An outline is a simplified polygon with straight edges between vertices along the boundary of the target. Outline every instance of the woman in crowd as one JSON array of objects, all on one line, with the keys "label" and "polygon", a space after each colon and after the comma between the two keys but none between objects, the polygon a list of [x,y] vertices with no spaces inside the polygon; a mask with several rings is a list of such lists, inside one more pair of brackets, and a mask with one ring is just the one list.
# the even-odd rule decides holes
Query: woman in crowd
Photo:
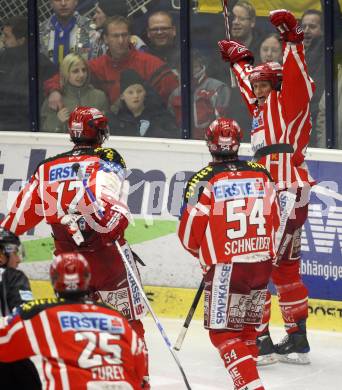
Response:
[{"label": "woman in crowd", "polygon": [[156,92],[153,91],[140,76],[138,73],[131,69],[128,69],[122,72],[120,79],[120,102],[116,113],[111,116],[110,121],[110,127],[113,135],[130,136],[158,137],[173,138],[180,138],[180,130],[176,124],[175,119],[171,113],[166,110]]},{"label": "woman in crowd", "polygon": [[47,100],[44,101],[41,112],[41,131],[52,132],[67,132],[67,124],[70,113],[78,106],[91,106],[96,108],[105,113],[109,112],[109,106],[107,98],[104,92],[93,87],[89,82],[89,70],[86,60],[77,54],[71,53],[66,56],[61,63],[60,72],[63,99],[64,107],[57,112],[49,108]]},{"label": "woman in crowd", "polygon": [[276,33],[271,33],[265,37],[260,46],[260,57],[261,63],[270,62],[275,62],[282,63],[282,46],[279,37]]}]

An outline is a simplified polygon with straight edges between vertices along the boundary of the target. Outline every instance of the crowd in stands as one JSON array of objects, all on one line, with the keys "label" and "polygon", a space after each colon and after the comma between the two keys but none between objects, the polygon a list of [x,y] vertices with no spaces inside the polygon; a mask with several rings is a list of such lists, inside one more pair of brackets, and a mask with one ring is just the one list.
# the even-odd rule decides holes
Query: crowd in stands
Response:
[{"label": "crowd in stands", "polygon": [[[68,115],[78,105],[94,105],[109,116],[112,135],[126,135],[177,138],[181,137],[181,105],[180,71],[181,65],[179,27],[179,11],[161,8],[152,8],[138,24],[133,16],[129,16],[128,2],[124,0],[97,0],[88,16],[79,14],[80,4],[78,0],[49,0],[52,15],[39,23],[39,78],[40,130],[46,132],[65,132]],[[217,47],[214,42],[209,52],[201,43],[201,34],[208,37],[208,30],[192,36],[191,86],[191,138],[203,140],[203,129],[216,118],[223,116],[234,117],[245,131],[244,142],[248,142],[251,125],[241,94],[224,65],[217,60]],[[0,130],[23,131],[30,129],[29,117],[27,20],[26,16],[16,16],[1,22],[2,32],[2,47],[0,51]],[[323,13],[316,9],[303,10],[300,20],[305,36],[304,42],[309,73],[316,83],[316,90],[311,106],[313,128],[310,146],[326,147],[325,122],[324,38]],[[245,0],[232,1],[229,11],[230,37],[248,47],[255,55],[255,64],[271,61],[282,62],[282,49],[278,34],[267,29],[264,16],[259,16],[252,2]],[[215,42],[223,37],[220,30],[213,28],[217,36],[211,37]],[[194,26],[197,16],[194,12],[192,18]],[[121,85],[124,79],[125,88]]]}]

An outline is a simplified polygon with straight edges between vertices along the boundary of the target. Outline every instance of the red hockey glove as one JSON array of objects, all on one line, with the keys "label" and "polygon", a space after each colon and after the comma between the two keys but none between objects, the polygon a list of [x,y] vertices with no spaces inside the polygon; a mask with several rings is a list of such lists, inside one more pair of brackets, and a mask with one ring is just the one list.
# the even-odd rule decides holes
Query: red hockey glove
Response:
[{"label": "red hockey glove", "polygon": [[302,28],[298,23],[294,15],[290,12],[284,9],[276,10],[270,12],[270,16],[269,17],[271,22],[278,30],[283,40],[286,41],[296,43],[302,42],[304,38],[304,34]]},{"label": "red hockey glove", "polygon": [[115,206],[114,207],[106,209],[104,215],[99,222],[101,226],[105,227],[107,232],[104,234],[108,237],[113,240],[115,240],[122,236],[123,236],[124,232],[128,225],[128,218],[121,212],[117,210]]},{"label": "red hockey glove", "polygon": [[225,62],[229,62],[233,64],[241,60],[245,60],[251,64],[254,62],[254,57],[252,52],[248,48],[241,44],[235,41],[231,40],[230,41],[226,40],[220,40],[218,44],[222,58]]}]

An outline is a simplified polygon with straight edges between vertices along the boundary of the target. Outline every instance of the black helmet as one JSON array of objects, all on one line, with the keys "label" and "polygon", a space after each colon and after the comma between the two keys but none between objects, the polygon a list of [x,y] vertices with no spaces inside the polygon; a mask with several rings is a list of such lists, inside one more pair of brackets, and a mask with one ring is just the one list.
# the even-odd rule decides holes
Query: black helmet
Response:
[{"label": "black helmet", "polygon": [[9,244],[13,244],[17,246],[20,246],[21,244],[20,239],[14,234],[10,231],[1,227],[0,228],[0,247],[2,247],[5,245]]},{"label": "black helmet", "polygon": [[9,255],[15,251],[20,252],[22,258],[23,256],[21,244],[19,237],[18,237],[10,231],[1,227],[0,228],[0,250],[2,250],[9,258]]}]

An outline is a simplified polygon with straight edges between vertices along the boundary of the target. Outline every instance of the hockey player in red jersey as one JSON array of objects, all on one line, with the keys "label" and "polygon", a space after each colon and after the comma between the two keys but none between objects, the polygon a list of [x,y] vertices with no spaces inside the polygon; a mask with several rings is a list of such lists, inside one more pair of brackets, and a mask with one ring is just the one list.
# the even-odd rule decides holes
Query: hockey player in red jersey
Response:
[{"label": "hockey player in red jersey", "polygon": [[[287,335],[281,343],[274,346],[269,334],[268,323],[270,316],[270,294],[258,340],[261,358],[260,363],[274,363],[273,352],[277,353],[279,360],[292,363],[304,364],[309,363],[308,351],[310,350],[306,335],[306,320],[308,316],[308,291],[300,276],[300,261],[301,229],[307,217],[308,210],[309,190],[314,183],[304,161],[306,149],[308,145],[312,126],[310,117],[309,104],[314,92],[315,86],[308,74],[304,55],[303,32],[292,13],[286,10],[270,11],[270,21],[279,30],[283,43],[283,66],[273,62],[252,67],[253,55],[246,47],[237,42],[224,40],[219,42],[219,46],[223,60],[230,63],[238,82],[243,97],[253,118],[251,137],[252,150],[267,156],[259,160],[270,172],[277,185],[280,200],[282,220],[277,239],[278,255],[278,265],[273,269],[272,278],[278,294],[280,307]],[[279,153],[279,144],[291,144],[294,150],[292,154]]]},{"label": "hockey player in red jersey", "polygon": [[235,389],[263,390],[264,388],[259,377],[254,359],[257,355],[256,338],[256,328],[261,321],[274,255],[274,235],[279,223],[279,204],[272,180],[267,170],[260,164],[239,160],[237,155],[242,135],[239,125],[232,119],[221,118],[214,121],[206,131],[205,136],[213,161],[190,179],[185,190],[184,201],[178,233],[181,242],[185,249],[198,258],[204,274],[205,285],[204,327],[208,329],[211,342],[219,351],[221,357],[234,383]]},{"label": "hockey player in red jersey", "polygon": [[[74,149],[41,162],[26,186],[21,190],[10,212],[1,225],[17,235],[21,235],[32,228],[44,219],[52,228],[56,255],[68,251],[77,251],[82,253],[89,263],[92,273],[89,288],[98,299],[111,305],[125,316],[140,337],[144,338],[144,330],[141,319],[145,314],[146,309],[143,299],[132,277],[127,273],[122,259],[113,240],[118,240],[133,270],[138,273],[132,253],[124,238],[124,231],[129,224],[130,215],[125,199],[127,195],[125,188],[126,165],[122,157],[115,149],[101,147],[109,135],[108,121],[101,111],[91,107],[78,107],[70,114],[69,131]],[[79,176],[75,166],[79,168],[87,186],[95,196],[97,203],[102,207],[104,216],[101,218],[84,187],[83,180]]]},{"label": "hockey player in red jersey", "polygon": [[143,378],[146,369],[147,361],[144,342],[129,325],[128,321],[119,313],[107,305],[88,300],[86,296],[90,280],[90,269],[88,263],[80,253],[71,252],[61,254],[55,258],[50,268],[50,276],[57,298],[41,299],[25,303],[9,321],[8,325],[0,330],[0,362],[11,362],[35,356],[43,357],[44,388],[54,390],[100,389],[111,388],[116,384],[117,388],[131,390],[142,389]]}]

